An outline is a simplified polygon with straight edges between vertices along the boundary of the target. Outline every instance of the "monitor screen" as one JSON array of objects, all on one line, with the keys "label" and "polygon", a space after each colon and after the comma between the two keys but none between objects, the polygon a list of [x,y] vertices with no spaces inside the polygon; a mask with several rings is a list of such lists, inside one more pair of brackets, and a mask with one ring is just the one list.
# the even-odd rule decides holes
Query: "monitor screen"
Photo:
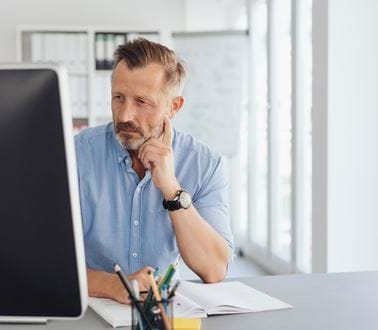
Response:
[{"label": "monitor screen", "polygon": [[0,68],[0,316],[78,317],[83,311],[83,294],[80,286],[79,273],[84,270],[79,267],[86,264],[82,260],[78,262],[78,249],[82,248],[78,234],[74,219],[73,202],[78,204],[78,196],[72,196],[72,183],[70,178],[68,157],[61,102],[61,94],[58,71],[46,68],[34,69],[14,69]]}]

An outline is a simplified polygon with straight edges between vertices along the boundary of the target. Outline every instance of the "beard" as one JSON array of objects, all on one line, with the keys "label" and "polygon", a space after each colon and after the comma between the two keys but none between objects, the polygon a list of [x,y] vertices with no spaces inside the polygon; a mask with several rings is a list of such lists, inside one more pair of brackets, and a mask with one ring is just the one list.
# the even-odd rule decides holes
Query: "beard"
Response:
[{"label": "beard", "polygon": [[137,126],[131,121],[124,122],[114,123],[116,137],[119,143],[127,150],[137,150],[150,138],[157,138],[161,136],[163,129],[163,124],[150,127],[148,131],[144,132],[141,128]]}]

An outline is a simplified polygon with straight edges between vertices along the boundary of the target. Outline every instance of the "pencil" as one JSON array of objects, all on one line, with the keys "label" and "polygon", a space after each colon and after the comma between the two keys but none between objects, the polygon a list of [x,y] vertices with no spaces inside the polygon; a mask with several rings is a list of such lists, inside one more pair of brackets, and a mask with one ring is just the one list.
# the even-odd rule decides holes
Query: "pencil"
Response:
[{"label": "pencil", "polygon": [[[162,280],[160,281],[159,286],[159,293],[161,290],[163,285],[166,284],[169,286],[169,284],[175,272],[178,265],[180,259],[180,255],[179,254],[174,263],[169,265],[167,270]],[[150,307],[150,303],[152,299],[153,295],[153,293],[150,289],[147,296],[147,297],[145,301],[144,308],[146,311]]]},{"label": "pencil", "polygon": [[160,283],[159,287],[159,291],[161,290],[163,285],[166,284],[169,286],[169,285],[176,270],[178,264],[176,261],[176,263],[169,265],[169,266],[165,275]]},{"label": "pencil", "polygon": [[151,288],[156,300],[161,311],[161,313],[165,327],[166,330],[169,330],[170,328],[169,321],[164,308],[161,302],[161,297],[158,289],[153,275],[152,272],[149,271],[148,273],[150,281]]},{"label": "pencil", "polygon": [[138,311],[150,329],[153,329],[152,325],[144,311],[139,304],[139,302],[136,298],[133,290],[130,283],[126,277],[123,273],[119,265],[115,263],[114,268],[114,269],[116,273],[120,279],[123,285],[129,294],[131,302],[135,305]]}]

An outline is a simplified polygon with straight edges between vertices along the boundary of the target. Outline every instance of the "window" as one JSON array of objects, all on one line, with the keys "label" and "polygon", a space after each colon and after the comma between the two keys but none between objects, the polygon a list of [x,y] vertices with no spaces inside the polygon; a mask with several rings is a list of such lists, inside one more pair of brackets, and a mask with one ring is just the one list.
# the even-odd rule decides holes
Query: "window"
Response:
[{"label": "window", "polygon": [[260,246],[266,248],[268,243],[268,229],[267,225],[268,213],[268,138],[268,122],[267,99],[268,95],[267,60],[267,5],[265,1],[258,1],[253,4],[250,20],[253,24],[250,36],[251,40],[250,55],[250,70],[253,74],[250,79],[250,87],[249,96],[250,104],[249,137],[248,135],[249,145],[248,152],[250,156],[248,169],[249,177],[249,210],[248,214],[249,224],[249,238]]},{"label": "window", "polygon": [[248,177],[248,194],[247,231],[241,241],[245,242],[244,253],[255,259],[273,272],[278,273],[300,271],[311,272],[311,91],[312,63],[311,34],[311,22],[312,0],[249,0],[248,5],[250,40],[249,96],[248,123],[247,127],[248,153],[247,167]]},{"label": "window", "polygon": [[275,0],[268,2],[268,102],[269,159],[268,163],[269,179],[268,183],[269,199],[268,210],[270,221],[270,247],[273,254],[288,262],[291,261],[292,217],[292,187],[291,183],[292,173],[292,159],[291,155],[292,143],[292,105],[291,101],[292,91],[292,60],[291,7],[291,0]]}]

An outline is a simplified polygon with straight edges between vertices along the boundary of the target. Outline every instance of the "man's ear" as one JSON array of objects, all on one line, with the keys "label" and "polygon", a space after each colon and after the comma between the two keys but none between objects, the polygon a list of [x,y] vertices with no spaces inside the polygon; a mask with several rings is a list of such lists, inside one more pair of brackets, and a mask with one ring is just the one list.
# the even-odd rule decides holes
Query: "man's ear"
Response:
[{"label": "man's ear", "polygon": [[182,96],[178,96],[174,98],[171,104],[171,109],[168,115],[170,119],[173,119],[177,113],[182,107],[184,103],[184,97]]}]

